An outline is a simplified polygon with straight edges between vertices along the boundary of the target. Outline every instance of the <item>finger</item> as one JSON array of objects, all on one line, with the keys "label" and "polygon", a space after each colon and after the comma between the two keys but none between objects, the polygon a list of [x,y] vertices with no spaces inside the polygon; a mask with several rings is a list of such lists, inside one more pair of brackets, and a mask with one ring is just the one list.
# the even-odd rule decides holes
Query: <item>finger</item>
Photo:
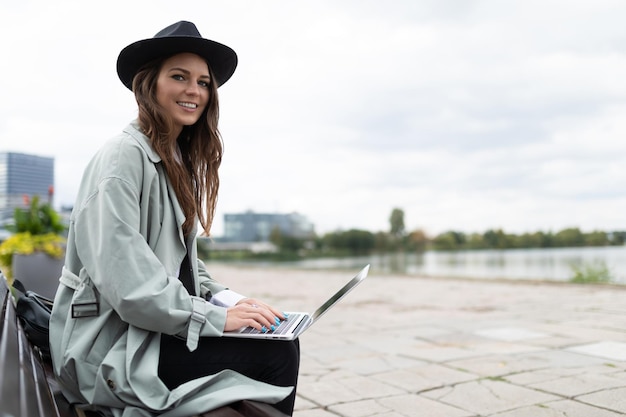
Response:
[{"label": "finger", "polygon": [[240,303],[248,305],[252,308],[257,309],[261,312],[268,321],[265,325],[274,326],[279,326],[281,322],[286,319],[285,314],[273,307],[261,301],[252,298],[248,298],[241,301]]},{"label": "finger", "polygon": [[268,305],[265,305],[266,310],[266,317],[271,321],[272,321],[278,326],[286,319],[285,314],[280,311],[279,310]]},{"label": "finger", "polygon": [[225,327],[225,331],[230,331],[239,329],[247,327],[252,327],[260,331],[263,329],[263,325],[259,323],[251,317],[244,311],[232,310],[228,312]]},{"label": "finger", "polygon": [[278,318],[280,322],[281,321],[285,320],[286,318],[283,312],[269,305],[265,304],[265,308],[266,308],[268,312],[270,312],[273,317],[271,318]]},{"label": "finger", "polygon": [[272,313],[282,321],[286,320],[286,318],[285,313],[279,310],[272,307],[271,309]]},{"label": "finger", "polygon": [[270,330],[274,330],[279,323],[273,315],[273,314],[266,309],[260,306],[254,307],[251,306],[247,313],[247,317],[252,319],[258,323],[262,326]]},{"label": "finger", "polygon": [[272,330],[272,326],[262,315],[256,314],[257,315],[241,312],[227,319],[227,325],[225,326],[225,330],[233,330],[247,327],[251,327],[256,329],[260,331],[266,332]]}]

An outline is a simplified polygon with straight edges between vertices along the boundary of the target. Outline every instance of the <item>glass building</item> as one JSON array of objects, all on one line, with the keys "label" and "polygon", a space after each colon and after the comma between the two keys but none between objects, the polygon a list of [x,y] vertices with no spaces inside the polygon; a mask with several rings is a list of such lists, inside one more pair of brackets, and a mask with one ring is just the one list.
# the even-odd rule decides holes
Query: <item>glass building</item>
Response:
[{"label": "glass building", "polygon": [[224,215],[224,235],[222,240],[228,242],[265,242],[269,241],[270,235],[275,228],[278,228],[283,235],[291,237],[303,239],[310,238],[314,235],[314,225],[306,219],[306,217],[297,213],[279,214],[256,213],[249,211],[244,213]]},{"label": "glass building", "polygon": [[41,200],[52,204],[54,181],[54,158],[11,152],[0,152],[0,224],[4,224],[11,220],[16,207],[25,208],[27,200],[37,195]]}]

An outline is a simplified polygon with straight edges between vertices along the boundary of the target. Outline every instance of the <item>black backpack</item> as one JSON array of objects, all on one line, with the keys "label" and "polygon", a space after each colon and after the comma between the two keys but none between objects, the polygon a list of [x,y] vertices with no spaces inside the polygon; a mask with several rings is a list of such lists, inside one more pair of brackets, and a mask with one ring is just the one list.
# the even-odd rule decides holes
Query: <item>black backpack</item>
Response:
[{"label": "black backpack", "polygon": [[30,343],[39,349],[42,357],[45,361],[50,361],[49,324],[53,302],[54,301],[36,293],[25,289],[23,284],[18,280],[14,280],[13,285],[14,291],[14,295],[17,300],[16,307],[16,312],[19,320]]}]

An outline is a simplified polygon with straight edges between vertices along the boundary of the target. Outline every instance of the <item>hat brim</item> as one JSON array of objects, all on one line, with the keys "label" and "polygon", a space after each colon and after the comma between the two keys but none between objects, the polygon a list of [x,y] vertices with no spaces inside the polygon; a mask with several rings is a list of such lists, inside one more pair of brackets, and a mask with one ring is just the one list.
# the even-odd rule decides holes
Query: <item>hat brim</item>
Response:
[{"label": "hat brim", "polygon": [[227,46],[217,42],[206,39],[186,36],[173,36],[165,38],[155,38],[140,40],[129,45],[120,52],[117,63],[117,70],[119,78],[126,87],[132,90],[132,82],[135,75],[142,66],[151,61],[158,58],[171,56],[180,53],[188,52],[197,54],[205,59],[211,68],[218,87],[224,84],[233,74],[236,68],[238,59],[234,50]]}]

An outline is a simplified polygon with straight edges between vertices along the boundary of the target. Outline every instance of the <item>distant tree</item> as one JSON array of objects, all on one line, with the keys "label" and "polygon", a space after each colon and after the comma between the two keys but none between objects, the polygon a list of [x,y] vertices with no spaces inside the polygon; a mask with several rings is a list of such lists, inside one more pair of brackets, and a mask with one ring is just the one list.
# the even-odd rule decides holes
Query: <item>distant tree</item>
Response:
[{"label": "distant tree", "polygon": [[536,239],[538,243],[538,247],[545,248],[552,247],[554,244],[554,236],[552,232],[546,232],[546,233],[539,231],[538,231],[533,234],[534,238],[535,239]]},{"label": "distant tree", "polygon": [[626,244],[626,231],[612,231],[614,232],[609,233],[609,240],[612,245],[622,245]]},{"label": "distant tree", "polygon": [[394,208],[391,213],[389,221],[390,221],[390,235],[397,237],[401,237],[404,235],[405,231],[404,215],[404,211],[398,208]]},{"label": "distant tree", "polygon": [[455,250],[462,249],[465,242],[465,237],[463,233],[454,231],[449,231],[438,235],[433,239],[432,243],[434,249],[439,250]]},{"label": "distant tree", "polygon": [[608,236],[606,232],[598,231],[593,231],[589,233],[585,233],[584,240],[586,246],[606,246],[610,244]]},{"label": "distant tree", "polygon": [[279,227],[275,225],[272,229],[269,236],[269,241],[278,247],[280,247],[283,236],[281,231]]},{"label": "distant tree", "polygon": [[497,249],[503,249],[511,246],[510,245],[506,235],[501,229],[494,230],[490,229],[483,234],[483,238],[485,243],[488,248]]},{"label": "distant tree", "polygon": [[486,245],[482,234],[478,233],[471,233],[466,239],[465,247],[468,249],[485,249]]},{"label": "distant tree", "polygon": [[346,249],[352,254],[359,255],[363,254],[367,254],[371,252],[375,246],[376,240],[374,234],[368,231],[362,230],[353,229],[345,232],[345,237]]},{"label": "distant tree", "polygon": [[580,247],[585,245],[585,239],[584,235],[579,228],[567,228],[557,232],[554,236],[554,247]]},{"label": "distant tree", "polygon": [[460,248],[464,247],[467,241],[467,237],[466,237],[465,233],[458,231],[450,231],[451,235],[455,238],[456,243]]},{"label": "distant tree", "polygon": [[525,233],[521,235],[513,235],[511,236],[513,243],[513,247],[520,248],[537,248],[542,246],[543,239],[541,235],[537,233]]},{"label": "distant tree", "polygon": [[346,231],[342,231],[327,233],[323,238],[323,244],[325,248],[332,250],[338,253],[346,252],[353,255],[358,255],[370,253],[376,247],[376,236],[369,231],[354,229]]},{"label": "distant tree", "polygon": [[274,227],[270,233],[269,239],[271,243],[277,246],[281,252],[286,253],[295,253],[301,250],[304,246],[304,240],[289,236],[282,233],[279,227]]},{"label": "distant tree", "polygon": [[334,232],[330,232],[325,234],[322,238],[323,246],[325,249],[336,250],[345,248],[345,241],[343,233],[344,232],[338,231]]},{"label": "distant tree", "polygon": [[380,231],[375,234],[375,242],[374,249],[379,252],[385,252],[389,250],[390,248],[390,243],[389,234],[385,232]]},{"label": "distant tree", "polygon": [[429,241],[428,237],[424,231],[420,229],[412,231],[408,235],[406,241],[407,250],[419,252],[424,252],[427,248]]}]

